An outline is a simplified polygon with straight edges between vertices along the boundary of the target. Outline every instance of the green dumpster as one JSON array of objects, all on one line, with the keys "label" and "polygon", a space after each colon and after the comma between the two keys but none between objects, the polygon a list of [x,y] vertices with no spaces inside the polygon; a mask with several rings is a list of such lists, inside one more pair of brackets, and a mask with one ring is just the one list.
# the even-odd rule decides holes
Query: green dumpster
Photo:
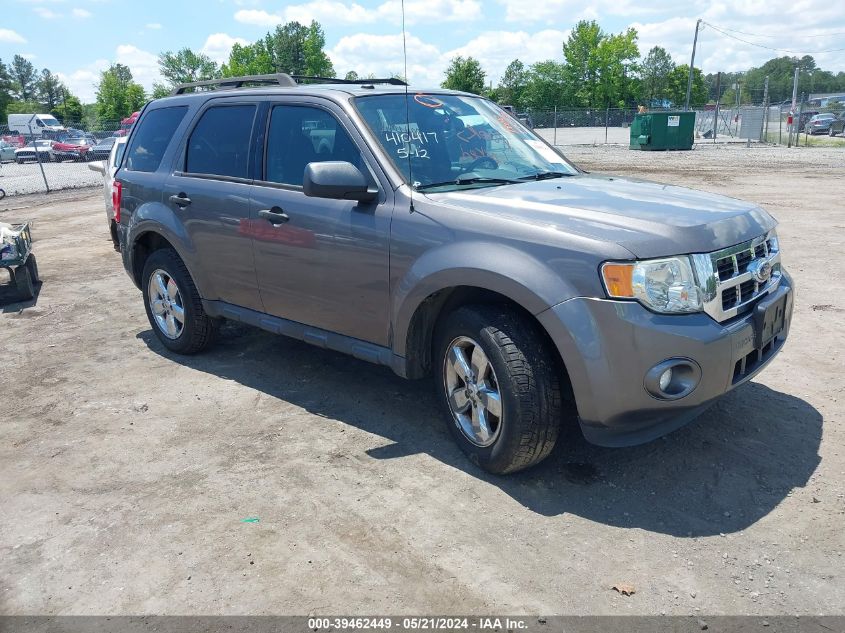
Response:
[{"label": "green dumpster", "polygon": [[630,129],[630,149],[647,150],[690,150],[693,144],[694,136],[695,112],[667,111],[661,111],[636,114]]}]

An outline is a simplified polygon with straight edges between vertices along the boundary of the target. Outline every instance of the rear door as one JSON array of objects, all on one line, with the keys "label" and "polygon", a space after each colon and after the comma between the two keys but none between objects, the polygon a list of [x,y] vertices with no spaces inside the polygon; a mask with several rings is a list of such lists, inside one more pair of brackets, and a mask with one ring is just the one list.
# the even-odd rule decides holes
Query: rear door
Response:
[{"label": "rear door", "polygon": [[[254,217],[252,228],[257,273],[261,295],[266,311],[273,315],[385,346],[388,340],[389,250],[389,229],[393,206],[393,192],[365,143],[340,107],[330,102],[312,98],[306,103],[293,97],[277,97],[269,101],[264,129],[266,139],[252,194]],[[356,165],[379,193],[377,200],[368,203],[307,197],[303,192],[303,175],[307,163],[319,161],[346,161]],[[288,219],[282,222],[264,219],[259,212],[285,213]]]},{"label": "rear door", "polygon": [[184,140],[181,153],[177,155],[174,170],[165,183],[163,202],[178,216],[195,251],[193,257],[201,269],[197,275],[204,299],[218,300],[256,310],[263,310],[256,279],[251,237],[245,229],[250,219],[251,163],[254,159],[250,152],[258,107],[256,102],[245,98],[222,98],[211,100],[199,110]]}]

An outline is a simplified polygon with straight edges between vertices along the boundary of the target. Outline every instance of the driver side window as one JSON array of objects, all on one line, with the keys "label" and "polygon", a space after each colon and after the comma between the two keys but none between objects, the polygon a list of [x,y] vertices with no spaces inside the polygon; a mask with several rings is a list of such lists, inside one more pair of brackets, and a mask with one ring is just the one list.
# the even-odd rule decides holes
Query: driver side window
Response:
[{"label": "driver side window", "polygon": [[271,110],[267,141],[264,180],[281,184],[302,187],[305,168],[309,162],[341,161],[353,163],[370,181],[371,177],[360,151],[342,126],[333,115],[322,109],[306,106],[277,105]]}]

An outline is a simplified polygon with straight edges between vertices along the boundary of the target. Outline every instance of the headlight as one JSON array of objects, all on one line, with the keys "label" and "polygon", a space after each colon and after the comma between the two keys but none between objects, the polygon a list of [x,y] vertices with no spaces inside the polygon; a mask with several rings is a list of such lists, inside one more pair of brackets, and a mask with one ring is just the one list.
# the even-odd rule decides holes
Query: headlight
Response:
[{"label": "headlight", "polygon": [[656,312],[667,313],[688,313],[701,311],[703,307],[702,294],[697,284],[689,258],[684,256],[632,262],[608,263],[603,264],[601,271],[605,287],[610,297],[635,299],[648,308]]}]

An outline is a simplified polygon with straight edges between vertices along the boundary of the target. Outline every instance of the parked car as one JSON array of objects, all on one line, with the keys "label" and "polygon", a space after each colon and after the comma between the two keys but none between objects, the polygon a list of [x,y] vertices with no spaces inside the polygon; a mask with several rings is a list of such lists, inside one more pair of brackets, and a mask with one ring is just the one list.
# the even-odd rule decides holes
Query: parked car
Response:
[{"label": "parked car", "polygon": [[831,121],[828,132],[830,137],[840,134],[845,134],[845,111],[842,111],[837,118]]},{"label": "parked car", "polygon": [[835,114],[829,112],[827,113],[821,113],[813,115],[806,124],[804,130],[806,134],[814,135],[821,133],[825,133],[829,131],[831,122],[837,118]]},{"label": "parked car", "polygon": [[128,135],[139,116],[140,112],[134,112],[129,116],[122,120],[120,124],[120,128],[113,134],[116,136],[128,136]]},{"label": "parked car", "polygon": [[53,148],[53,160],[60,162],[66,160],[83,161],[88,160],[88,155],[91,148],[96,143],[92,138],[81,137],[77,138],[69,138],[64,141],[54,143]]},{"label": "parked car", "polygon": [[18,164],[22,164],[28,161],[36,161],[40,159],[43,162],[48,162],[53,160],[53,152],[52,148],[56,141],[43,139],[39,140],[31,141],[26,145],[15,150],[14,149],[15,159]]},{"label": "parked car", "polygon": [[11,134],[9,135],[3,135],[0,139],[5,142],[11,145],[15,148],[23,147],[27,143],[24,137],[19,135]]},{"label": "parked car", "polygon": [[107,160],[111,152],[118,137],[110,136],[96,142],[89,150],[89,155],[91,160]]},{"label": "parked car", "polygon": [[0,162],[9,162],[15,160],[15,147],[9,143],[5,141],[0,141]]},{"label": "parked car", "polygon": [[120,246],[117,233],[113,200],[114,190],[113,191],[114,176],[121,161],[126,145],[127,137],[112,138],[111,149],[105,160],[97,160],[89,163],[89,168],[103,175],[103,189],[109,233],[112,239],[115,250],[120,250]]},{"label": "parked car", "polygon": [[[503,110],[483,97],[439,89],[411,93],[367,79],[367,85],[299,85],[285,75],[276,75],[274,88],[212,89],[150,101],[140,115],[115,178],[114,205],[124,267],[141,292],[151,328],[163,347],[180,354],[198,353],[212,343],[221,319],[236,320],[389,367],[405,378],[432,376],[451,436],[474,463],[493,473],[515,472],[545,459],[568,425],[579,425],[588,441],[611,447],[646,442],[686,424],[724,394],[756,376],[782,349],[792,320],[793,282],[783,267],[775,219],[756,204],[679,187],[582,172],[539,136],[513,123]],[[330,148],[318,155],[311,129],[335,130]],[[266,78],[226,79],[229,84],[271,81]],[[336,393],[354,407],[354,395]],[[470,142],[485,154],[468,152]]]}]

